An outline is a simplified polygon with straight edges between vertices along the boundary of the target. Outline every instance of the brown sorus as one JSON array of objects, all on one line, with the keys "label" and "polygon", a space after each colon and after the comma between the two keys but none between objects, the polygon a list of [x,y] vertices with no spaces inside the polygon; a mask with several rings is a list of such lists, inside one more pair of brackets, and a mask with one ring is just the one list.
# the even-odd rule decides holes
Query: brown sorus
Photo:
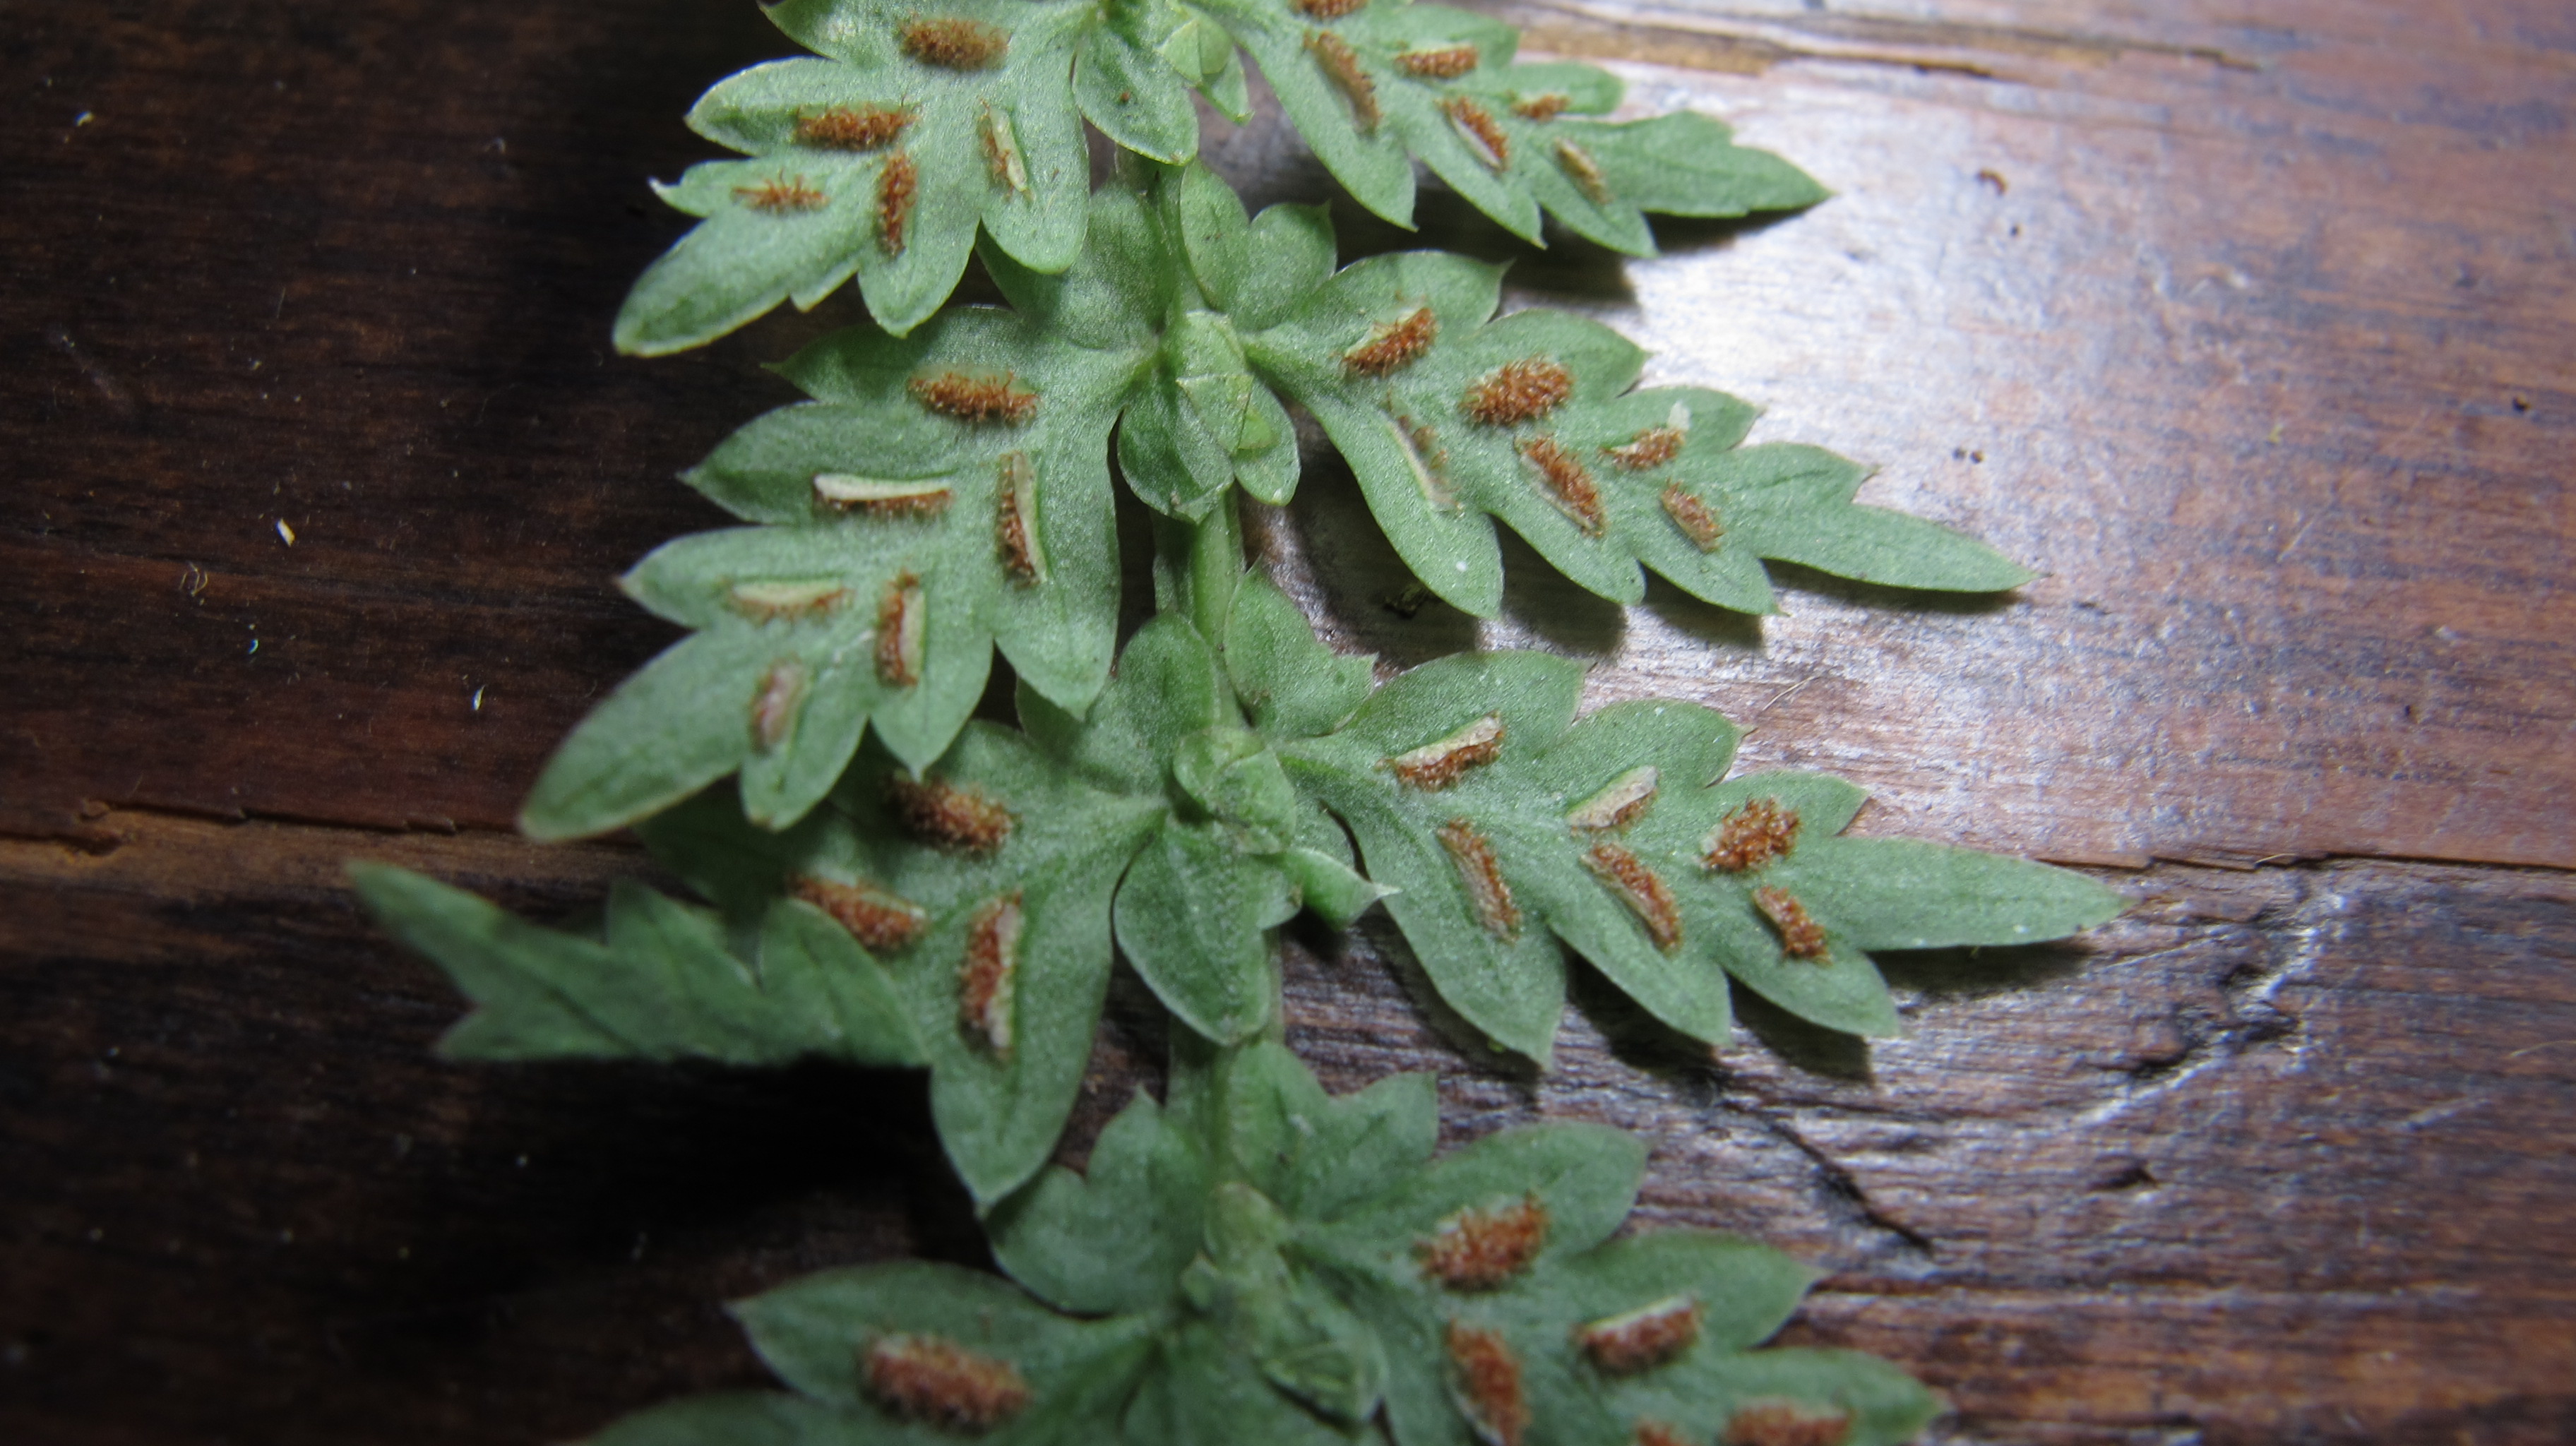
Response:
[{"label": "brown sorus", "polygon": [[879,602],[874,648],[875,669],[881,681],[892,687],[912,687],[920,681],[923,660],[926,608],[919,576],[906,570],[890,581]]},{"label": "brown sorus", "polygon": [[1369,0],[1296,0],[1297,8],[1305,14],[1319,20],[1330,21],[1345,17],[1365,7]]},{"label": "brown sorus", "polygon": [[887,780],[887,798],[899,822],[916,837],[945,848],[976,855],[989,854],[1001,847],[1012,831],[1015,819],[1003,805],[974,788],[936,779],[918,781],[891,773]]},{"label": "brown sorus", "polygon": [[1557,506],[1573,520],[1585,535],[1598,538],[1605,529],[1605,516],[1598,486],[1589,471],[1551,437],[1541,436],[1522,440],[1517,451],[1536,469]]},{"label": "brown sorus", "polygon": [[1544,1246],[1549,1226],[1549,1212],[1535,1193],[1518,1200],[1488,1208],[1466,1208],[1445,1219],[1431,1236],[1417,1241],[1414,1248],[1424,1275],[1455,1291],[1481,1291],[1495,1288],[1525,1270]]},{"label": "brown sorus", "polygon": [[798,659],[788,658],[775,661],[763,676],[750,710],[754,744],[764,753],[776,750],[790,735],[804,699],[809,676],[806,666]]},{"label": "brown sorus", "polygon": [[855,511],[875,516],[921,518],[939,515],[951,503],[951,493],[945,483],[935,480],[880,480],[850,474],[820,473],[813,478],[812,485],[817,504],[840,512]]},{"label": "brown sorus", "polygon": [[1444,1342],[1454,1370],[1457,1396],[1479,1434],[1495,1446],[1519,1446],[1531,1417],[1524,1390],[1520,1360],[1499,1331],[1475,1327],[1453,1318],[1447,1325]]},{"label": "brown sorus", "polygon": [[1517,116],[1534,121],[1546,121],[1554,118],[1571,107],[1571,99],[1567,94],[1551,92],[1519,97],[1511,108]]},{"label": "brown sorus", "polygon": [[965,17],[915,19],[905,26],[900,43],[906,54],[923,63],[956,70],[985,69],[1005,56],[1010,34],[999,27]]},{"label": "brown sorus", "polygon": [[878,149],[894,141],[915,118],[916,112],[910,107],[869,105],[856,107],[834,107],[816,115],[797,114],[794,126],[794,140],[799,144],[818,149],[861,151]]},{"label": "brown sorus", "polygon": [[1763,886],[1754,891],[1755,906],[1780,934],[1784,955],[1819,962],[1826,962],[1828,943],[1825,929],[1813,919],[1800,901],[1786,891],[1775,886]]},{"label": "brown sorus", "polygon": [[1811,1406],[1791,1400],[1768,1400],[1749,1403],[1732,1414],[1723,1437],[1724,1446],[1840,1446],[1848,1437],[1852,1413],[1839,1408]]},{"label": "brown sorus", "polygon": [[1385,764],[1404,785],[1424,791],[1439,791],[1456,782],[1469,769],[1497,760],[1506,732],[1499,714],[1488,713],[1445,737],[1386,759]]},{"label": "brown sorus", "polygon": [[888,257],[900,255],[905,248],[909,220],[917,198],[918,170],[912,159],[905,152],[895,152],[887,157],[881,169],[878,184],[879,241],[882,250]]},{"label": "brown sorus", "polygon": [[996,548],[1005,573],[1017,587],[1034,587],[1045,580],[1045,561],[1035,532],[1036,510],[1034,467],[1027,453],[1014,450],[1001,458],[997,483]]},{"label": "brown sorus", "polygon": [[1603,841],[1595,843],[1585,856],[1586,866],[1619,898],[1637,918],[1658,950],[1669,953],[1678,947],[1682,938],[1682,923],[1678,907],[1666,883],[1632,851],[1617,843]]},{"label": "brown sorus", "polygon": [[1373,79],[1360,64],[1356,51],[1336,34],[1317,30],[1308,32],[1304,47],[1316,57],[1325,74],[1343,94],[1360,129],[1374,133],[1382,119],[1382,111]]},{"label": "brown sorus", "polygon": [[1776,797],[1765,797],[1752,799],[1727,815],[1703,844],[1703,861],[1712,871],[1745,872],[1761,868],[1788,854],[1794,847],[1800,824],[1796,811],[1784,807]]},{"label": "brown sorus", "polygon": [[1461,44],[1452,47],[1401,52],[1395,58],[1395,64],[1409,75],[1428,78],[1453,79],[1476,68],[1480,58],[1478,48],[1472,44]]},{"label": "brown sorus", "polygon": [[1608,205],[1614,199],[1606,178],[1597,161],[1588,151],[1570,140],[1560,139],[1555,144],[1554,153],[1560,167],[1586,196],[1597,205]]},{"label": "brown sorus", "polygon": [[833,611],[847,598],[848,588],[827,580],[778,582],[736,582],[727,592],[735,611],[757,622],[813,617]]},{"label": "brown sorus", "polygon": [[1574,1332],[1576,1343],[1597,1368],[1612,1375],[1632,1374],[1672,1361],[1699,1339],[1703,1310],[1694,1298],[1676,1295],[1636,1310],[1585,1324]]},{"label": "brown sorus", "polygon": [[924,908],[865,879],[847,883],[799,874],[788,881],[792,895],[818,907],[837,921],[872,954],[896,953],[914,942],[929,923]]},{"label": "brown sorus", "polygon": [[1417,360],[1433,346],[1438,334],[1437,315],[1425,304],[1397,321],[1375,325],[1367,339],[1345,351],[1343,356],[1346,372],[1381,378]]},{"label": "brown sorus", "polygon": [[1508,168],[1511,148],[1510,138],[1493,115],[1475,100],[1462,96],[1452,96],[1442,102],[1441,108],[1458,132],[1478,153],[1478,158],[1491,170],[1499,172]]},{"label": "brown sorus", "polygon": [[1650,1419],[1641,1419],[1634,1425],[1634,1446],[1697,1446],[1682,1430],[1667,1423]]},{"label": "brown sorus", "polygon": [[861,1352],[861,1369],[868,1394],[898,1415],[961,1433],[978,1433],[992,1429],[1020,1413],[1030,1402],[1030,1392],[1019,1370],[1008,1360],[972,1351],[947,1338],[927,1333],[898,1333],[879,1337]]},{"label": "brown sorus", "polygon": [[1462,400],[1462,411],[1472,420],[1490,426],[1509,426],[1544,416],[1572,396],[1573,379],[1568,369],[1550,357],[1536,356],[1509,362],[1470,385]]},{"label": "brown sorus", "polygon": [[907,389],[924,408],[973,424],[1000,423],[1019,425],[1031,419],[1039,403],[1038,393],[1015,385],[1015,372],[979,376],[952,370],[934,376],[912,378]]},{"label": "brown sorus", "polygon": [[1629,443],[1604,449],[1623,470],[1644,471],[1668,462],[1679,453],[1688,436],[1686,429],[1667,425],[1646,428],[1638,432]]},{"label": "brown sorus", "polygon": [[1014,891],[981,904],[969,922],[965,952],[959,967],[960,1022],[999,1057],[1011,1054],[1017,958],[1024,922],[1020,892]]},{"label": "brown sorus", "polygon": [[733,187],[734,196],[752,209],[773,214],[813,210],[824,205],[828,199],[825,193],[809,185],[802,175],[791,178],[781,176],[754,186]]},{"label": "brown sorus", "polygon": [[1640,820],[1651,807],[1659,790],[1659,772],[1653,765],[1640,765],[1624,772],[1598,792],[1568,811],[1565,818],[1571,828],[1586,831],[1624,830]]},{"label": "brown sorus", "polygon": [[1518,937],[1523,919],[1507,880],[1503,876],[1490,842],[1465,818],[1451,819],[1437,830],[1437,839],[1449,854],[1479,922],[1489,934],[1507,941]]},{"label": "brown sorus", "polygon": [[1706,552],[1716,549],[1724,534],[1724,529],[1714,508],[1702,499],[1674,484],[1667,484],[1661,495],[1662,506],[1675,525],[1699,550]]}]

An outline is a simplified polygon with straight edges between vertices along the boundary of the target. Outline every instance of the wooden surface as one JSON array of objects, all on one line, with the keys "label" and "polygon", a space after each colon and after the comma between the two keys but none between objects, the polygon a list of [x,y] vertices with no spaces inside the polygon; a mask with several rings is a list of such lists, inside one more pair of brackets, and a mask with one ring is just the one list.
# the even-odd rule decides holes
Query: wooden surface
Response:
[{"label": "wooden surface", "polygon": [[[1573,244],[1531,256],[1455,205],[1425,202],[1427,238],[1518,262],[1513,296],[1596,313],[1657,350],[1650,378],[1720,385],[1769,408],[1757,437],[1816,441],[1883,466],[1868,496],[1970,528],[2049,574],[2002,603],[1955,607],[1783,570],[1789,616],[1753,623],[1657,589],[1631,614],[1570,593],[1516,547],[1508,618],[1390,610],[1391,558],[1328,458],[1258,538],[1338,641],[1408,662],[1483,640],[1595,656],[1594,699],[1678,692],[1752,724],[1748,760],[1833,768],[1874,789],[1863,827],[2095,865],[2141,907],[2077,946],[1890,959],[1912,1033],[1865,1051],[1748,1005],[1750,1031],[1715,1063],[1671,1048],[1587,989],[1546,1080],[1469,1062],[1428,1022],[1390,935],[1297,936],[1292,1041],[1341,1089],[1398,1068],[1438,1068],[1452,1138],[1541,1115],[1614,1121],[1655,1143],[1646,1212],[1774,1239],[1829,1273],[1791,1336],[1882,1351],[1952,1395],[1940,1439],[1983,1442],[2563,1442],[2576,1431],[2576,548],[2576,12],[2555,0],[1568,3],[1502,6],[1540,48],[1621,65],[1641,109],[1706,108],[1834,186],[1829,205],[1771,225],[1665,225],[1666,256],[1628,266]],[[426,1054],[458,1004],[433,973],[373,936],[338,882],[343,857],[388,857],[559,915],[637,860],[613,845],[539,851],[503,831],[545,751],[594,698],[666,640],[607,580],[659,540],[718,519],[668,476],[787,390],[757,366],[855,313],[841,301],[672,361],[608,356],[606,325],[627,282],[681,227],[641,185],[706,153],[676,119],[706,82],[788,48],[747,5],[133,4],[0,8],[0,477],[0,1438],[41,1443],[542,1441],[672,1392],[759,1378],[714,1303],[814,1267],[907,1251],[974,1260],[979,1244],[907,1077],[578,1068],[455,1069]],[[1326,195],[1328,184],[1275,125],[1210,133],[1210,156],[1262,199]],[[1086,1126],[1157,1069],[1152,1009],[1125,985],[1102,1043]],[[1339,205],[1353,251],[1407,243]]]}]

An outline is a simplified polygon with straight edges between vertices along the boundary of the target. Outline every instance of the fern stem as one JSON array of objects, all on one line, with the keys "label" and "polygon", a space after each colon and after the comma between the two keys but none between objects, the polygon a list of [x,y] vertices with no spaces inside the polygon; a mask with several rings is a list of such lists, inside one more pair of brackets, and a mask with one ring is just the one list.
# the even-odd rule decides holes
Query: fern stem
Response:
[{"label": "fern stem", "polygon": [[1228,488],[1205,517],[1196,522],[1159,516],[1156,520],[1155,593],[1158,612],[1180,612],[1220,654],[1227,616],[1245,568],[1243,537],[1235,492]]}]

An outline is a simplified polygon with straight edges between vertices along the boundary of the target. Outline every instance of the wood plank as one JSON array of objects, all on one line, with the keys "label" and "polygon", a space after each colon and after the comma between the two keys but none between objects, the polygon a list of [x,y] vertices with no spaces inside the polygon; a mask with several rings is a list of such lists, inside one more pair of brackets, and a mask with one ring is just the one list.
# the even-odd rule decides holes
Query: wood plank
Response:
[{"label": "wood plank", "polygon": [[[562,730],[667,638],[609,580],[661,539],[721,520],[667,476],[788,391],[757,365],[858,314],[845,300],[664,362],[606,356],[605,325],[628,281],[681,227],[640,185],[708,154],[677,117],[712,78],[788,48],[751,8],[274,3],[239,13],[146,0],[111,13],[13,13],[0,237],[27,284],[0,291],[0,600],[16,627],[0,677],[0,1294],[0,1437],[91,1442],[559,1440],[662,1394],[761,1379],[714,1302],[828,1263],[981,1249],[905,1076],[449,1068],[426,1053],[457,1001],[370,932],[337,881],[346,855],[394,857],[552,917],[583,908],[630,850],[534,850],[497,832]],[[1723,385],[1769,408],[1760,436],[1820,442],[1884,466],[1866,496],[1972,529],[2051,574],[2004,601],[1947,605],[1783,570],[1788,616],[1750,623],[1659,590],[1630,615],[1569,592],[1517,546],[1503,621],[1392,607],[1391,557],[1335,463],[1257,528],[1264,551],[1339,642],[1405,663],[1482,641],[1594,658],[1593,700],[1678,691],[1752,723],[1747,762],[1832,768],[1875,791],[1862,827],[2102,864],[2362,856],[2576,867],[2576,604],[2570,601],[2576,18],[2551,0],[1797,3],[1503,5],[1541,48],[1618,64],[1642,109],[1709,108],[1837,188],[1828,206],[1767,226],[1668,224],[1664,258],[1628,265],[1572,243],[1532,256],[1434,195],[1418,239],[1335,207],[1352,252],[1427,243],[1516,258],[1512,299],[1587,310],[1659,350],[1650,379]],[[1437,1068],[1452,1140],[1537,1116],[1607,1119],[1655,1141],[1647,1213],[1774,1239],[1831,1272],[1792,1335],[1880,1350],[1951,1393],[1955,1441],[2560,1441],[2576,1433],[2576,1139],[2576,911],[2563,873],[2358,862],[2107,874],[2148,903],[2085,946],[1900,961],[1910,1037],[1866,1052],[1748,1005],[1749,1036],[1715,1061],[1639,1028],[1593,987],[1545,1081],[1472,1056],[1438,1029],[1385,930],[1298,936],[1293,1040],[1337,1088]],[[1259,198],[1313,200],[1330,183],[1269,118],[1210,132],[1210,156]],[[1124,982],[1069,1155],[1161,1058],[1154,1010]]]},{"label": "wood plank", "polygon": [[[1724,384],[1770,407],[1763,436],[1808,438],[1887,465],[1871,496],[1973,529],[2052,573],[2002,605],[1963,610],[1791,573],[1790,616],[1755,627],[1662,590],[1626,621],[1517,552],[1510,619],[1345,617],[1344,637],[1410,659],[1474,638],[1604,655],[1598,698],[1670,689],[1764,720],[1753,757],[1833,765],[1879,790],[1892,825],[2068,859],[2365,854],[2576,864],[2568,494],[2554,469],[2576,427],[2565,274],[2564,56],[2544,5],[2413,19],[2399,44],[2309,4],[2272,26],[2112,14],[2057,32],[1760,12],[1758,31],[1911,46],[1895,58],[1773,58],[1757,77],[1636,68],[1641,103],[1712,108],[1810,165],[1843,193],[1813,214],[1760,228],[1667,227],[1670,257],[1629,267],[1575,245],[1520,268],[1542,298],[1603,314],[1661,351],[1654,375]],[[0,429],[30,484],[6,502],[11,588],[33,626],[5,681],[26,698],[0,782],[0,826],[76,832],[82,804],[109,801],[231,814],[499,825],[563,728],[666,638],[603,584],[659,539],[718,519],[663,478],[784,391],[753,366],[850,311],[774,323],[692,359],[612,363],[598,340],[624,281],[674,230],[634,185],[702,153],[670,120],[697,80],[781,45],[742,15],[612,35],[606,22],[444,17],[443,59],[382,78],[332,57],[388,53],[405,9],[306,29],[118,26],[95,38],[40,27],[17,73],[66,115],[7,141],[36,201],[8,225],[57,286],[0,300],[22,374]],[[1326,461],[1296,521],[1356,565],[1321,576],[1341,608],[1370,612],[1385,554]],[[1256,193],[1314,192],[1317,176],[1270,128],[1213,137],[1210,151]],[[1651,10],[1642,28],[1549,19],[1539,36],[1560,49],[1614,58],[1725,26]],[[151,263],[166,239],[247,196],[264,225],[217,227],[179,270]],[[1492,227],[1428,205],[1431,238],[1496,251]],[[1992,65],[1914,69],[1984,44]],[[193,85],[209,108],[172,106],[155,89]],[[1399,240],[1348,216],[1357,245]],[[162,708],[210,726],[153,729]]]},{"label": "wood plank", "polygon": [[673,234],[644,183],[703,148],[678,122],[695,83],[777,51],[778,36],[753,10],[668,7],[659,16],[523,13],[501,6],[292,4],[234,16],[164,5],[125,17],[30,14],[4,62],[10,94],[29,98],[30,120],[0,135],[0,163],[20,201],[0,221],[12,257],[48,283],[0,295],[0,438],[14,481],[0,498],[0,576],[21,641],[0,657],[13,745],[0,767],[0,829],[76,832],[84,802],[383,824],[413,819],[505,827],[535,767],[590,701],[670,637],[613,591],[612,577],[667,536],[718,524],[722,514],[666,479],[735,424],[789,394],[757,369],[779,336],[657,366],[610,361],[605,329],[627,284]]},{"label": "wood plank", "polygon": [[[1952,1395],[1956,1440],[2414,1440],[2547,1441],[2576,1417],[2576,1223],[2560,1208],[2576,1176],[2576,881],[2557,872],[2356,863],[2245,872],[2166,866],[2129,880],[2143,906],[2086,945],[1893,959],[1909,1035],[1865,1052],[1746,1003],[1749,1035],[1718,1057],[1657,1033],[1587,980],[1549,1077],[1457,1069],[1458,1043],[1428,1019],[1385,932],[1303,932],[1290,955],[1291,1043],[1338,1089],[1408,1069],[1441,1070],[1444,1132],[1453,1143],[1533,1118],[1602,1120],[1653,1142],[1643,1219],[1733,1229],[1777,1243],[1827,1272],[1792,1338],[1865,1347],[1902,1362]],[[434,972],[377,941],[334,880],[346,855],[385,857],[489,890],[542,917],[581,907],[636,858],[626,850],[112,813],[113,850],[0,842],[0,1051],[10,1103],[0,1156],[17,1208],[0,1232],[0,1336],[27,1419],[168,1439],[212,1424],[267,1440],[452,1440],[506,1428],[554,1440],[661,1394],[758,1378],[711,1303],[827,1264],[907,1253],[976,1259],[971,1212],[942,1167],[918,1082],[895,1074],[445,1066],[426,1052],[457,1006]],[[1152,1008],[1123,980],[1067,1159],[1160,1061]],[[119,1392],[140,1371],[164,1390]]]},{"label": "wood plank", "polygon": [[760,1377],[717,1305],[765,1279],[860,1256],[980,1251],[969,1206],[940,1169],[915,1078],[857,1073],[756,1076],[644,1068],[459,1070],[429,1055],[457,1002],[436,974],[374,942],[338,872],[351,854],[427,867],[550,914],[581,905],[637,859],[629,849],[543,849],[490,835],[443,838],[116,813],[96,823],[118,842],[103,853],[51,843],[1,842],[0,1027],[9,1210],[0,1213],[0,1435],[23,1441],[566,1439],[601,1422],[590,1394],[751,1383]]}]

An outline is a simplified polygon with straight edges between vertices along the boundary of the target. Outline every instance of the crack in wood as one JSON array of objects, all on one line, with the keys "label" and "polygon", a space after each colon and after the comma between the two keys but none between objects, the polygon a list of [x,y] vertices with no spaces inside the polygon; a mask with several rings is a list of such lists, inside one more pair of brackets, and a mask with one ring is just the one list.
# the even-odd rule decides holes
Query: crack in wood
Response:
[{"label": "crack in wood", "polygon": [[346,893],[345,865],[357,857],[381,860],[482,888],[502,888],[530,896],[584,889],[603,892],[616,876],[657,874],[639,846],[609,841],[541,845],[501,830],[407,831],[259,817],[227,820],[187,811],[120,806],[101,816],[100,839],[0,835],[0,887],[103,890],[138,896],[148,902],[264,899],[276,904],[317,891]]},{"label": "crack in wood", "polygon": [[0,847],[12,843],[57,844],[96,854],[110,853],[126,845],[130,838],[110,825],[115,817],[156,820],[182,820],[228,828],[254,823],[371,837],[479,835],[490,838],[519,839],[518,830],[458,821],[442,815],[418,815],[397,826],[261,809],[223,809],[144,801],[108,802],[94,799],[84,802],[77,828],[19,829],[0,822]]},{"label": "crack in wood", "polygon": [[2307,880],[2292,876],[2290,898],[2266,906],[2250,920],[2204,926],[2176,948],[2138,957],[2137,963],[2161,956],[2204,952],[2250,936],[2262,962],[2231,965],[2215,982],[2226,1012],[2215,1019],[2186,1007],[2170,1017],[2184,1043],[2178,1051],[2147,1056],[2117,1071],[2125,1080],[2113,1097],[2073,1113],[2074,1122],[2086,1126],[2101,1124],[2147,1101],[2179,1090],[2206,1072],[2233,1063],[2258,1050],[2279,1044],[2295,1048],[2303,1023],[2274,1001],[2279,990],[2314,966],[2322,956],[2327,915],[2341,913],[2345,898],[2340,891],[2315,889]]},{"label": "crack in wood", "polygon": [[1778,1113],[1720,1102],[1713,1111],[1726,1118],[1747,1121],[1768,1137],[1794,1150],[1808,1162],[1811,1174],[1811,1195],[1845,1233],[1864,1232],[1881,1239],[1881,1246],[1863,1253],[1883,1257],[1891,1247],[1928,1268],[1936,1250],[1932,1238],[1891,1215],[1875,1203],[1855,1173]]}]

